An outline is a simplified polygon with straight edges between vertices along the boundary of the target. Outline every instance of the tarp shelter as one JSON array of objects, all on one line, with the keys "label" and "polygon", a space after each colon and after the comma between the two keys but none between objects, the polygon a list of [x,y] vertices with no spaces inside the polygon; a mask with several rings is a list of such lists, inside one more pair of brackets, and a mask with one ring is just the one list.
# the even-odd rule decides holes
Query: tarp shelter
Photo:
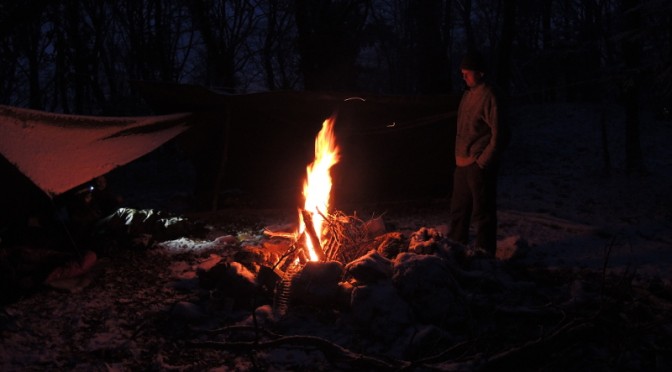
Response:
[{"label": "tarp shelter", "polygon": [[36,198],[35,194],[30,195],[32,185],[20,177],[24,176],[48,196],[54,197],[147,154],[186,130],[189,126],[190,114],[178,113],[161,116],[129,117],[108,117],[67,115],[0,105],[0,153],[2,157],[0,167],[3,180],[2,210],[3,218],[11,218],[11,214]]},{"label": "tarp shelter", "polygon": [[450,191],[456,112],[460,95],[403,96],[340,92],[279,91],[247,94],[229,94],[217,92],[195,85],[142,82],[135,82],[134,86],[157,113],[190,112],[194,114],[194,127],[180,139],[195,163],[199,177],[196,193],[207,198],[205,207],[218,208],[217,199],[222,203],[222,190],[237,190],[250,195],[251,199],[265,205],[276,204],[297,205],[306,167],[313,159],[314,140],[324,120],[333,114],[337,114],[336,135],[341,152],[341,161],[333,169],[335,180],[334,191],[337,202],[373,202],[392,199],[448,195]]}]

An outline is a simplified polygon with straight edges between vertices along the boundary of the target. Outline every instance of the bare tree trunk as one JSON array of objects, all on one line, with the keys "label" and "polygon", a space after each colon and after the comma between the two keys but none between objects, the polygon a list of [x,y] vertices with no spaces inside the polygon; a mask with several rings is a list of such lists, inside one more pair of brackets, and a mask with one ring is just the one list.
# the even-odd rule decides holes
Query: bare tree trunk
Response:
[{"label": "bare tree trunk", "polygon": [[438,0],[428,1],[430,0],[411,2],[409,9],[412,17],[413,29],[414,54],[417,65],[414,70],[417,72],[417,94],[434,94],[446,92],[446,85],[444,76],[448,73],[445,68],[448,62],[447,53],[446,55],[442,39],[441,30],[442,15],[443,11],[442,1]]},{"label": "bare tree trunk", "polygon": [[64,13],[65,17],[65,30],[68,46],[70,46],[61,52],[65,53],[68,50],[72,65],[73,71],[71,71],[70,76],[74,86],[72,91],[73,103],[73,108],[76,113],[84,113],[84,102],[87,97],[86,85],[89,75],[87,70],[88,62],[86,56],[87,53],[85,44],[82,39],[87,36],[82,35],[80,31],[80,5],[74,2],[68,1],[65,5]]},{"label": "bare tree trunk", "polygon": [[543,43],[542,48],[547,49],[552,46],[552,36],[551,19],[553,4],[553,0],[542,0],[542,37]]},{"label": "bare tree trunk", "polygon": [[628,174],[645,172],[640,137],[639,100],[641,85],[640,81],[641,75],[638,70],[641,68],[641,62],[642,44],[640,35],[642,26],[641,19],[640,0],[622,0],[622,14],[624,25],[624,32],[627,36],[622,40],[622,51],[626,69],[629,76],[626,81],[623,94],[626,117],[626,129],[625,133],[626,145],[626,171]]},{"label": "bare tree trunk", "polygon": [[60,105],[62,112],[67,113],[71,112],[68,100],[68,85],[67,87],[68,66],[66,54],[67,46],[67,40],[62,23],[64,17],[58,16],[54,19],[55,30],[55,49],[57,52],[54,61],[54,95],[52,105]]},{"label": "bare tree trunk", "polygon": [[291,45],[294,45],[291,38],[292,22],[292,17],[290,7],[289,0],[267,0],[264,17],[265,16],[267,27],[263,32],[263,47],[260,54],[266,85],[269,90],[284,89],[289,89],[293,88],[292,71],[289,70],[291,66],[289,62],[296,51]]},{"label": "bare tree trunk", "polygon": [[304,77],[304,87],[309,90],[356,90],[358,69],[356,64],[360,49],[360,45],[363,39],[362,34],[370,4],[370,0],[351,0],[335,2],[328,0],[297,0],[295,4],[301,71]]},{"label": "bare tree trunk", "polygon": [[11,33],[11,43],[16,61],[17,73],[24,75],[16,77],[20,85],[27,84],[27,95],[19,98],[24,102],[27,97],[29,107],[35,109],[44,109],[43,83],[40,74],[44,61],[43,57],[45,45],[45,36],[43,31],[45,10],[48,6],[47,1],[34,1],[30,2],[16,2],[3,7],[3,12],[8,12],[0,17],[0,31],[7,31],[0,34],[3,40]]},{"label": "bare tree trunk", "polygon": [[[105,113],[111,108],[110,101],[113,101],[115,97],[113,87],[103,87],[100,78],[103,72],[102,67],[103,61],[107,58],[108,52],[105,48],[105,36],[109,31],[106,20],[108,16],[106,12],[106,4],[95,1],[87,7],[87,12],[88,16],[91,20],[91,25],[93,29],[92,37],[93,41],[89,56],[89,60],[91,64],[89,68],[90,77],[89,82],[92,95],[95,98],[98,109]],[[118,115],[117,108],[114,108],[113,114]]]},{"label": "bare tree trunk", "polygon": [[231,114],[231,107],[227,106],[226,108],[223,127],[222,131],[223,131],[219,164],[213,185],[212,198],[210,208],[211,211],[217,211],[219,206],[219,201],[220,191],[222,188],[226,174],[228,163],[230,135],[231,131],[231,123],[232,119]]},{"label": "bare tree trunk", "polygon": [[43,109],[42,94],[40,80],[40,71],[39,48],[41,37],[40,24],[31,24],[29,26],[28,45],[26,49],[27,58],[29,66],[28,69],[29,93],[29,107],[35,109]]},{"label": "bare tree trunk", "polygon": [[473,50],[477,49],[473,28],[471,20],[472,12],[472,0],[456,0],[462,17],[464,30],[466,35],[466,44],[468,50]]},{"label": "bare tree trunk", "polygon": [[445,52],[447,60],[445,66],[447,73],[445,85],[445,89],[449,92],[453,91],[452,71],[454,66],[450,65],[453,46],[453,22],[452,18],[453,12],[452,0],[444,0],[444,14],[442,35],[444,40]]},{"label": "bare tree trunk", "polygon": [[509,93],[509,88],[511,76],[511,61],[512,47],[515,35],[516,1],[514,0],[504,0],[504,5],[503,22],[501,36],[499,42],[499,47],[497,61],[497,69],[496,73],[498,86],[502,89],[505,96],[508,97]]},{"label": "bare tree trunk", "polygon": [[268,0],[267,18],[267,26],[266,35],[264,39],[264,45],[262,51],[263,64],[267,88],[272,91],[276,89],[274,68],[273,65],[273,51],[275,43],[275,37],[277,34],[278,10],[278,0]]},{"label": "bare tree trunk", "polygon": [[580,37],[584,44],[582,47],[584,58],[584,66],[580,71],[581,75],[580,77],[584,82],[580,85],[581,89],[580,97],[593,102],[597,100],[600,94],[599,85],[594,82],[601,76],[601,68],[600,55],[601,53],[599,40],[602,39],[602,16],[600,6],[594,1],[585,1],[583,7],[584,18],[583,31]]},{"label": "bare tree trunk", "polygon": [[219,9],[212,9],[207,1],[201,0],[188,1],[188,3],[194,22],[201,34],[206,50],[208,79],[212,84],[230,92],[234,92],[236,88],[237,55],[255,27],[255,4],[249,1],[223,1],[218,4]]},{"label": "bare tree trunk", "polygon": [[601,140],[603,159],[603,171],[605,176],[609,177],[611,174],[611,160],[609,148],[607,123],[606,116],[606,109],[607,108],[603,107],[601,115],[600,126]]},{"label": "bare tree trunk", "polygon": [[[553,31],[551,24],[553,4],[553,0],[543,0],[542,9],[542,39],[543,41],[542,48],[544,52],[550,52],[554,46]],[[542,102],[547,101],[553,102],[556,98],[557,80],[556,73],[551,72],[543,76],[544,83],[542,86]]]}]

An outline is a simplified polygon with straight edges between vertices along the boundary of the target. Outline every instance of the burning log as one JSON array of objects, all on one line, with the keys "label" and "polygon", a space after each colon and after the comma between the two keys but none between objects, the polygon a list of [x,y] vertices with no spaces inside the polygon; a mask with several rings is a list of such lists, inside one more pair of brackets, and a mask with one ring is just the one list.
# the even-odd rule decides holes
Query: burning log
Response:
[{"label": "burning log", "polygon": [[325,259],[324,251],[322,249],[317,233],[314,228],[313,224],[312,215],[309,211],[301,210],[302,215],[306,230],[305,231],[309,238],[312,244],[314,252],[316,255],[319,261],[324,261]]}]

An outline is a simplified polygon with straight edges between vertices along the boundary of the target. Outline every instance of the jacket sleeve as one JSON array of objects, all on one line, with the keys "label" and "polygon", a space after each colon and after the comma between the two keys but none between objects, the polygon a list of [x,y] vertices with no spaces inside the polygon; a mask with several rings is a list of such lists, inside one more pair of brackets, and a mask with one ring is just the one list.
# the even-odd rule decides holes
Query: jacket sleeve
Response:
[{"label": "jacket sleeve", "polygon": [[476,160],[477,164],[482,168],[486,168],[492,161],[496,152],[500,137],[500,122],[498,102],[494,93],[490,90],[488,97],[484,100],[483,113],[483,119],[490,129],[490,136],[489,141],[483,151]]}]

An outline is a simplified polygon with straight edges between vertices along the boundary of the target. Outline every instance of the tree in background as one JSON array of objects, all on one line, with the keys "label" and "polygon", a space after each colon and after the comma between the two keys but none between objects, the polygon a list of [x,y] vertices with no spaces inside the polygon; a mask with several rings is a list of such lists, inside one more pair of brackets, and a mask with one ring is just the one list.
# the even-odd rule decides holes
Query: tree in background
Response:
[{"label": "tree in background", "polygon": [[207,86],[214,87],[229,92],[236,92],[240,82],[237,79],[237,72],[241,70],[250,58],[246,44],[256,27],[259,20],[256,10],[257,4],[252,1],[239,0],[223,1],[199,0],[186,2],[190,10],[194,23],[198,30],[204,47],[205,62],[201,67],[205,73],[200,76],[201,80],[207,82]]},{"label": "tree in background", "polygon": [[269,0],[261,4],[263,14],[261,19],[266,21],[260,28],[258,44],[262,46],[260,50],[260,65],[264,75],[264,81],[267,89],[272,91],[278,89],[289,90],[295,88],[298,84],[298,66],[295,43],[296,33],[292,8],[289,0]]},{"label": "tree in background", "polygon": [[415,93],[426,94],[449,93],[450,89],[449,79],[450,73],[449,69],[448,46],[447,40],[441,32],[450,30],[442,27],[445,20],[444,15],[451,8],[441,0],[433,0],[431,1],[409,1],[407,15],[411,31],[408,42],[411,47],[411,60],[417,63],[412,67],[416,72],[415,80],[417,81]]},{"label": "tree in background", "polygon": [[44,30],[45,21],[44,12],[47,7],[47,1],[31,0],[2,5],[3,15],[0,27],[2,31],[2,50],[8,54],[2,56],[2,62],[13,67],[13,71],[8,67],[2,67],[3,77],[8,80],[3,83],[9,96],[2,98],[10,101],[14,100],[22,106],[37,109],[44,108],[43,95],[43,74],[49,58],[48,47],[51,42],[51,35]]},{"label": "tree in background", "polygon": [[53,78],[53,99],[49,110],[54,110],[59,106],[64,113],[88,113],[91,107],[96,107],[105,103],[105,96],[104,87],[99,80],[102,70],[100,64],[106,57],[105,50],[101,45],[107,32],[105,20],[106,8],[103,3],[93,1],[71,2],[54,3],[48,13],[49,21],[53,26],[54,47],[58,51],[55,55],[55,66]]},{"label": "tree in background", "polygon": [[308,90],[358,90],[358,65],[357,61],[363,39],[362,34],[364,29],[371,4],[371,0],[296,0],[295,5],[298,45],[298,50],[300,57],[300,67],[303,77],[304,88]]},{"label": "tree in background", "polygon": [[[620,52],[637,46],[624,44],[621,31],[621,0],[584,0],[580,1],[480,0],[204,0],[188,1],[142,0],[101,1],[93,0],[30,0],[0,3],[0,101],[4,104],[80,114],[139,114],[149,112],[129,83],[132,79],[196,84],[237,93],[273,89],[354,90],[393,94],[430,94],[452,90],[451,81],[458,81],[455,61],[469,46],[482,50],[493,64],[493,74],[503,88],[510,87],[511,96],[520,101],[586,101],[606,96],[627,67],[621,56],[638,54]],[[637,79],[652,79],[651,89],[635,92],[663,105],[670,89],[670,19],[671,3],[660,0],[641,0],[636,7],[645,21],[640,24],[640,66],[656,76],[640,75]]]},{"label": "tree in background", "polygon": [[503,90],[505,97],[509,95],[510,82],[511,78],[512,58],[513,45],[515,37],[516,11],[516,0],[503,1],[504,10],[503,8],[501,38],[498,40],[496,54],[497,67],[495,71],[498,86]]},{"label": "tree in background", "polygon": [[626,169],[627,173],[644,172],[644,166],[640,138],[639,102],[642,76],[641,72],[642,42],[641,34],[642,30],[641,5],[639,0],[622,0],[622,18],[623,36],[621,45],[622,49],[622,54],[625,70],[625,79],[622,87],[623,91],[623,100],[626,116],[625,134],[626,144]]}]

